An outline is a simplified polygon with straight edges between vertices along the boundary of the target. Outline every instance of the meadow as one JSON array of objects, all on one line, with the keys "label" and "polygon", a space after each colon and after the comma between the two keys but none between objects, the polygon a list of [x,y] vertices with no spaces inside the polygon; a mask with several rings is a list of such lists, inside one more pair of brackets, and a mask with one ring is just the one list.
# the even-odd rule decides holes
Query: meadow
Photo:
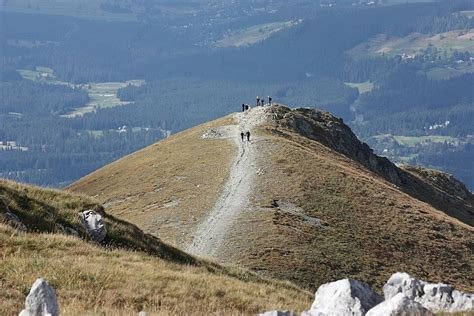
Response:
[{"label": "meadow", "polygon": [[60,116],[70,118],[83,115],[86,113],[94,111],[101,108],[109,108],[126,104],[130,104],[130,102],[121,101],[117,96],[117,91],[130,85],[133,86],[139,86],[144,84],[144,80],[130,80],[123,82],[94,82],[76,85],[59,80],[55,75],[53,69],[46,67],[39,66],[34,69],[36,70],[26,69],[19,69],[18,72],[24,79],[50,84],[61,85],[67,85],[71,87],[87,90],[90,100],[87,104],[82,107],[77,108],[70,113],[62,115]]},{"label": "meadow", "polygon": [[137,12],[110,12],[102,10],[100,1],[90,0],[82,0],[79,2],[67,0],[55,0],[51,1],[33,0],[15,0],[13,1],[4,1],[0,6],[0,11],[23,13],[29,13],[53,15],[69,16],[96,20],[119,21],[137,21]]}]

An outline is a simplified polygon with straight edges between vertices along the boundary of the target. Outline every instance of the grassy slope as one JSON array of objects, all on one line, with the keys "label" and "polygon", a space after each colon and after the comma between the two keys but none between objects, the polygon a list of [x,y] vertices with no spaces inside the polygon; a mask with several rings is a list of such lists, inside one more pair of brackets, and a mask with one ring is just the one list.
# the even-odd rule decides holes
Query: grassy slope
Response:
[{"label": "grassy slope", "polygon": [[166,239],[166,241],[174,245],[183,245],[190,241],[192,228],[206,211],[211,208],[217,198],[219,189],[227,177],[228,169],[234,154],[233,145],[224,140],[207,139],[202,141],[201,135],[207,130],[215,126],[232,124],[232,119],[224,118],[175,135],[165,140],[119,160],[76,182],[69,188],[75,191],[93,195],[106,206],[108,212],[138,225],[147,232]]},{"label": "grassy slope", "polygon": [[226,268],[210,263],[199,261],[163,243],[154,237],[144,234],[134,226],[106,215],[108,234],[105,245],[95,245],[61,233],[61,225],[73,228],[82,233],[77,213],[83,209],[94,208],[100,212],[100,206],[87,197],[22,185],[7,181],[0,181],[1,219],[7,205],[10,211],[19,216],[29,229],[29,233],[21,233],[0,221],[0,286],[3,290],[0,294],[0,315],[15,315],[20,311],[30,286],[36,278],[43,277],[56,289],[62,313],[66,315],[77,315],[86,311],[92,314],[129,315],[145,309],[150,315],[161,314],[253,313],[274,308],[282,308],[302,310],[308,307],[312,296],[290,284],[265,280],[242,270],[234,268]]},{"label": "grassy slope", "polygon": [[[473,229],[426,204],[400,191],[392,184],[370,172],[354,161],[336,154],[320,143],[289,133],[289,138],[271,137],[272,141],[259,144],[259,149],[265,158],[260,162],[265,176],[258,177],[257,190],[254,197],[254,207],[246,212],[241,220],[246,225],[241,225],[229,239],[228,244],[238,243],[240,247],[238,252],[229,253],[230,261],[278,278],[290,280],[300,285],[310,287],[349,276],[355,279],[366,281],[380,290],[385,281],[396,271],[405,271],[427,280],[448,282],[466,290],[474,291],[472,241]],[[289,201],[302,209],[298,215],[278,205]],[[323,228],[311,224],[308,217],[322,220]]]},{"label": "grassy slope", "polygon": [[[322,283],[348,276],[365,281],[379,288],[393,272],[404,270],[426,280],[448,282],[466,290],[473,290],[472,268],[473,264],[472,245],[472,228],[425,203],[403,192],[399,188],[355,161],[334,151],[316,140],[311,140],[287,129],[269,126],[260,131],[262,140],[254,143],[261,155],[258,165],[259,172],[251,207],[244,212],[238,223],[229,234],[226,241],[227,262],[243,265],[268,276],[291,280],[304,287],[315,289]],[[217,196],[216,190],[223,181],[233,152],[229,144],[221,140],[201,140],[199,136],[212,126],[230,124],[227,118],[187,131],[98,171],[74,184],[72,189],[91,194],[99,194],[98,199],[103,202],[115,199],[117,203],[110,207],[110,211],[133,222],[166,240],[177,244],[176,235],[188,236],[203,213],[212,206]],[[162,203],[180,194],[185,203],[175,208],[159,208],[151,210],[137,204],[142,200],[136,195],[145,196],[151,194]],[[153,193],[153,182],[143,175],[155,172],[169,178],[186,177],[178,190],[175,181],[161,182],[160,195]],[[192,184],[209,186],[209,179],[213,179],[212,189],[197,195],[193,192],[190,178],[194,180]],[[128,199],[120,184],[126,178],[134,194]],[[292,212],[278,206],[289,201],[299,209]],[[472,213],[472,202],[461,201],[467,215]],[[308,217],[321,219],[324,229],[310,223]],[[216,166],[220,166],[219,178],[215,178]],[[443,207],[456,208],[448,200]],[[196,221],[182,221],[195,215]],[[191,152],[194,158],[191,164],[188,158]],[[210,157],[202,162],[201,157]],[[148,163],[151,158],[156,164]],[[154,222],[145,220],[153,217]],[[189,205],[199,205],[196,209]]]}]

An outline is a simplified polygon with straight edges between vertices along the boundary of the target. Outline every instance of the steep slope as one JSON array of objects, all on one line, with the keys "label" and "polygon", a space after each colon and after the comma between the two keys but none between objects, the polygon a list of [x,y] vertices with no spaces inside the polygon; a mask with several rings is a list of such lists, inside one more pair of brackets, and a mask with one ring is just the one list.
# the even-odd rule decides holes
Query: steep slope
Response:
[{"label": "steep slope", "polygon": [[[275,307],[302,310],[311,304],[312,295],[290,284],[263,279],[246,271],[234,268],[228,268],[196,259],[163,243],[155,237],[145,234],[135,226],[117,219],[103,212],[100,205],[85,196],[69,194],[59,191],[47,190],[0,180],[0,280],[0,315],[17,315],[22,308],[25,297],[33,281],[42,276],[56,289],[62,314],[77,315],[81,314],[131,315],[143,310],[150,314],[194,314],[199,315],[211,313],[228,314],[247,314],[261,312]],[[107,238],[101,246],[88,242],[79,220],[78,212],[91,208],[103,214],[108,231]],[[69,228],[79,232],[80,238],[66,235]],[[11,220],[13,214],[18,217],[22,224]]]},{"label": "steep slope", "polygon": [[[242,265],[267,276],[290,280],[312,289],[325,282],[346,277],[362,280],[378,287],[395,271],[403,270],[427,280],[448,282],[462,289],[472,290],[473,241],[473,196],[469,191],[463,196],[459,190],[450,190],[440,181],[436,186],[419,173],[398,168],[386,159],[374,155],[368,146],[361,143],[342,121],[326,112],[306,109],[291,110],[282,106],[271,106],[232,115],[181,133],[103,168],[72,185],[70,189],[95,196],[108,206],[108,211],[135,223],[153,235],[195,254],[222,262]],[[252,132],[251,142],[240,142],[239,130]],[[140,170],[140,175],[135,174],[131,169]],[[124,195],[124,187],[131,191]],[[152,185],[160,183],[153,191]]]}]

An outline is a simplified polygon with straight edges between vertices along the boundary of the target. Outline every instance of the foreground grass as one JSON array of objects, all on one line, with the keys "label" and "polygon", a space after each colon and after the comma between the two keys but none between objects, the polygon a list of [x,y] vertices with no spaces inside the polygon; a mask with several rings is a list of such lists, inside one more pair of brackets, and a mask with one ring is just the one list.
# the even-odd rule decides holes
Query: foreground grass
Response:
[{"label": "foreground grass", "polygon": [[[135,226],[104,213],[101,207],[91,199],[84,196],[17,184],[13,182],[0,180],[0,289],[0,315],[15,315],[20,311],[30,287],[36,278],[43,277],[56,289],[63,315],[91,314],[96,315],[129,315],[144,310],[150,315],[159,314],[250,314],[276,308],[302,310],[310,306],[312,295],[290,284],[261,278],[244,270],[219,265],[197,259],[161,242],[158,238],[145,234]],[[103,214],[108,230],[108,236],[102,245],[88,243],[77,213],[86,209],[93,209]],[[19,216],[28,229],[28,233],[22,233],[5,224],[4,214],[7,209]],[[63,234],[65,227],[76,229],[83,240]]]},{"label": "foreground grass", "polygon": [[172,263],[142,253],[122,250],[107,250],[81,241],[72,237],[48,234],[20,234],[4,225],[0,225],[0,255],[2,259],[0,263],[0,285],[2,289],[0,309],[0,315],[13,315],[21,309],[29,288],[36,278],[43,277],[56,289],[61,309],[63,315],[75,315],[84,313],[114,315],[129,315],[144,310],[151,314],[194,314],[217,313],[222,314],[255,313],[270,309],[294,309],[301,310],[310,306],[311,295],[288,285],[263,281],[245,281],[220,273],[210,273],[207,268]]}]

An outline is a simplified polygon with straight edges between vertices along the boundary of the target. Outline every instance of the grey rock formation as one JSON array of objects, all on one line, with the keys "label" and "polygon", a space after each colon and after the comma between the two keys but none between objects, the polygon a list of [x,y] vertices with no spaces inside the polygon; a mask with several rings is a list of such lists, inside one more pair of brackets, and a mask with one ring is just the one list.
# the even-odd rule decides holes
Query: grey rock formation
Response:
[{"label": "grey rock formation", "polygon": [[20,312],[19,316],[59,316],[59,307],[57,302],[57,298],[54,290],[46,281],[40,278],[35,281],[25,301],[25,309]]},{"label": "grey rock formation", "polygon": [[321,285],[318,289],[315,296],[315,300],[310,310],[302,314],[306,316],[322,316],[351,315],[355,316],[359,315],[363,315],[369,310],[382,301],[382,298],[370,288],[370,286],[365,283],[359,281],[347,279],[337,281]]},{"label": "grey rock formation", "polygon": [[82,223],[86,231],[93,241],[98,242],[102,242],[106,236],[107,232],[106,228],[101,215],[92,210],[87,210],[82,213]]},{"label": "grey rock formation", "polygon": [[389,316],[410,315],[425,316],[429,316],[433,315],[428,309],[424,308],[421,304],[410,299],[402,293],[398,293],[390,299],[387,300],[377,305],[366,313],[366,316]]},{"label": "grey rock formation", "polygon": [[416,279],[406,273],[401,273],[399,272],[392,275],[388,281],[384,286],[384,296],[387,301],[399,293],[402,293],[411,300],[420,303],[422,306],[435,313],[442,312],[450,312],[448,313],[471,311],[474,309],[474,295],[458,291],[446,284],[440,283],[435,284]]},{"label": "grey rock formation", "polygon": [[21,222],[20,218],[15,214],[11,212],[6,201],[2,198],[0,198],[0,220],[3,212],[3,217],[6,221],[9,224],[15,228],[21,231],[26,232],[27,228],[25,224]]}]

